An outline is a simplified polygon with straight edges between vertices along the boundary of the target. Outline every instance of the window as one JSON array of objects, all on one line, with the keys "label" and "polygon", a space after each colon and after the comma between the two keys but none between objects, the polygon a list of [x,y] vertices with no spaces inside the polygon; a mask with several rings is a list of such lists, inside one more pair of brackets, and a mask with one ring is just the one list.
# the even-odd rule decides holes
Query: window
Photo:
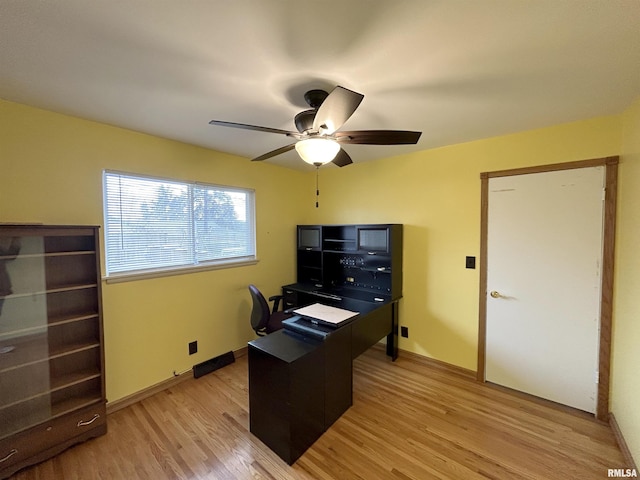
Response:
[{"label": "window", "polygon": [[109,171],[105,171],[103,180],[107,277],[116,274],[152,274],[165,271],[173,272],[184,269],[220,267],[255,262],[255,239],[254,194],[253,190],[197,183],[189,183]]}]

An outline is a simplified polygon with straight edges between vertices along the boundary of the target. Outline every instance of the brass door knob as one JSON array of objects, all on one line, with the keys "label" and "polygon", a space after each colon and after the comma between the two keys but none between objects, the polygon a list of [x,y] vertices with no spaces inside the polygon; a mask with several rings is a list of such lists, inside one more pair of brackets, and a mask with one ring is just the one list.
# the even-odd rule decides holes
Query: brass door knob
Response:
[{"label": "brass door knob", "polygon": [[490,292],[490,296],[493,298],[500,298],[501,296],[501,294],[495,290]]}]

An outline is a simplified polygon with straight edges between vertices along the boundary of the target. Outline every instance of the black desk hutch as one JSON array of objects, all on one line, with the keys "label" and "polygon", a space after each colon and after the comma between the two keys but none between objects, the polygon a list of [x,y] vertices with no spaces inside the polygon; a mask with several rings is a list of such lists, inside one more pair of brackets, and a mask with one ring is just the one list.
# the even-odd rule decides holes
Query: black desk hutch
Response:
[{"label": "black desk hutch", "polygon": [[286,310],[314,303],[321,303],[360,313],[354,319],[321,338],[286,329],[249,342],[250,431],[289,464],[293,463],[352,405],[352,360],[386,336],[387,340],[387,353],[394,361],[397,356],[398,302],[402,295],[402,224],[378,225],[298,225],[297,283],[284,286],[283,292]]}]

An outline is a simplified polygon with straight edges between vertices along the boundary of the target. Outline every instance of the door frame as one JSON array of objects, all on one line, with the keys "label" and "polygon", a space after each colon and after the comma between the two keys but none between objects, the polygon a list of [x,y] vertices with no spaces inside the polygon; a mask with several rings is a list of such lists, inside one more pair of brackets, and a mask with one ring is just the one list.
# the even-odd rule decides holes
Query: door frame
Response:
[{"label": "door frame", "polygon": [[617,184],[619,156],[609,157],[569,162],[481,173],[481,234],[480,257],[479,316],[477,380],[485,383],[487,292],[487,270],[489,179],[499,177],[604,166],[605,170],[605,187],[603,233],[603,247],[600,310],[600,333],[599,337],[597,401],[595,417],[599,420],[608,421],[609,410],[610,365],[613,300],[613,280],[616,214]]}]

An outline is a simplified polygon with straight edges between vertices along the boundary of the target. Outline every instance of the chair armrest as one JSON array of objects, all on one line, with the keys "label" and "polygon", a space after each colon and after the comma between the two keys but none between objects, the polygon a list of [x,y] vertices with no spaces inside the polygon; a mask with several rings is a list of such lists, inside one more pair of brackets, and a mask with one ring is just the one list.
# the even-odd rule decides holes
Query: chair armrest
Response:
[{"label": "chair armrest", "polygon": [[268,300],[271,302],[272,300],[274,303],[272,310],[272,313],[278,311],[280,303],[280,302],[283,298],[283,295],[272,295],[274,296],[270,296]]}]

